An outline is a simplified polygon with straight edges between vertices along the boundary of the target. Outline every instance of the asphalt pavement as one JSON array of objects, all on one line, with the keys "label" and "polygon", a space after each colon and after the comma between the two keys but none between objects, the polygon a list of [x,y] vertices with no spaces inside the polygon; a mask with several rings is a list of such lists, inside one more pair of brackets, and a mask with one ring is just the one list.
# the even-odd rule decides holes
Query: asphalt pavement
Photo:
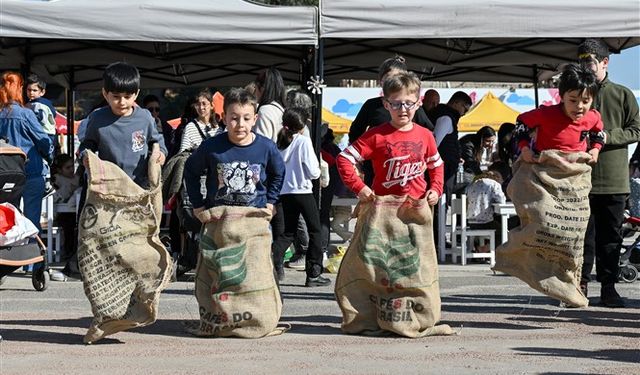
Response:
[{"label": "asphalt pavement", "polygon": [[618,285],[619,293],[627,299],[627,308],[613,309],[598,306],[599,286],[595,283],[590,286],[590,307],[582,309],[567,309],[513,277],[492,273],[487,265],[440,265],[442,320],[460,333],[454,336],[413,339],[398,337],[373,338],[341,334],[341,314],[333,293],[333,287],[304,288],[304,272],[287,269],[282,287],[284,305],[281,323],[292,328],[281,336],[258,339],[206,339],[193,337],[184,332],[181,321],[198,319],[197,301],[193,295],[194,282],[185,280],[172,283],[161,297],[158,321],[150,326],[116,334],[90,346],[82,345],[82,339],[93,316],[80,281],[50,282],[47,291],[37,292],[31,287],[31,279],[20,273],[12,274],[0,288],[0,374],[50,373],[55,374],[389,374],[640,374],[640,282]]}]

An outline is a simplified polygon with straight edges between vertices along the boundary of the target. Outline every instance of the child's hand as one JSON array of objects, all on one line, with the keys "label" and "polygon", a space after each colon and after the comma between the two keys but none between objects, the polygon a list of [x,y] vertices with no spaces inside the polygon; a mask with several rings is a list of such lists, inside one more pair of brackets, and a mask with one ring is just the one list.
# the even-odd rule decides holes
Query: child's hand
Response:
[{"label": "child's hand", "polygon": [[364,202],[369,201],[373,201],[375,196],[374,192],[367,186],[365,186],[358,194],[358,198],[359,200]]},{"label": "child's hand", "polygon": [[270,203],[268,203],[267,202],[266,207],[271,213],[271,217],[274,217],[276,214],[276,209],[274,205]]},{"label": "child's hand", "polygon": [[428,190],[426,194],[427,203],[431,206],[433,206],[437,203],[439,198],[437,192],[433,190]]},{"label": "child's hand", "polygon": [[82,163],[86,171],[87,170],[88,172],[89,168],[89,163],[88,156],[86,152],[85,152],[81,154],[82,158]]},{"label": "child's hand", "polygon": [[160,150],[158,145],[154,143],[153,150],[151,156],[152,160],[155,160],[157,164],[164,165],[166,157]]},{"label": "child's hand", "polygon": [[591,160],[587,163],[592,165],[597,163],[599,155],[599,149],[595,148],[593,148],[587,152],[591,155]]},{"label": "child's hand", "polygon": [[538,161],[535,157],[534,153],[533,152],[530,148],[526,146],[522,148],[520,157],[526,162],[529,163],[537,163]]},{"label": "child's hand", "polygon": [[[194,208],[193,210],[193,214],[197,219],[199,215],[199,214],[204,211],[204,207],[200,207],[198,208]],[[199,218],[198,220],[200,220]]]}]

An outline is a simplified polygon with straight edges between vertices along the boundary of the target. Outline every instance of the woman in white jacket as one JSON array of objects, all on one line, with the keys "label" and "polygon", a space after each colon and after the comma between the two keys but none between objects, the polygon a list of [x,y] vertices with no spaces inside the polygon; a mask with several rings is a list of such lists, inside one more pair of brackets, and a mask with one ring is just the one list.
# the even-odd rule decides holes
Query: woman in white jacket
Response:
[{"label": "woman in white jacket", "polygon": [[282,118],[284,110],[285,96],[285,86],[281,75],[276,68],[270,67],[259,74],[256,79],[256,96],[258,100],[258,117],[254,128],[256,133],[271,139],[275,142],[277,142],[279,132],[282,128]]},{"label": "woman in white jacket", "polygon": [[278,278],[282,280],[284,274],[283,267],[283,256],[286,249],[291,245],[297,229],[298,219],[301,213],[306,223],[309,236],[309,246],[307,251],[305,269],[307,276],[305,286],[310,287],[330,285],[330,279],[323,277],[321,231],[318,207],[312,192],[313,186],[312,180],[318,179],[321,173],[318,159],[314,151],[310,138],[301,135],[309,118],[308,112],[302,108],[288,108],[283,115],[282,129],[278,135],[277,144],[286,166],[285,178],[281,192],[280,199],[284,216],[284,233],[276,237],[272,245],[272,251],[274,258],[274,264]]}]

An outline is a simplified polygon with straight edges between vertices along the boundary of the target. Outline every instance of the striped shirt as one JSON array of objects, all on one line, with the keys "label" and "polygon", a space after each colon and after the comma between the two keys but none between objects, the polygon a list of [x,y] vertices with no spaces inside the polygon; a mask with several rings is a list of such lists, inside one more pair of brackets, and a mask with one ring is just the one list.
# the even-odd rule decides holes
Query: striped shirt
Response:
[{"label": "striped shirt", "polygon": [[186,150],[196,150],[203,140],[203,138],[201,134],[196,127],[198,125],[207,138],[212,137],[222,132],[222,130],[219,126],[215,128],[213,128],[209,125],[199,121],[200,120],[193,120],[186,125],[184,129],[180,146],[179,152],[182,152]]}]

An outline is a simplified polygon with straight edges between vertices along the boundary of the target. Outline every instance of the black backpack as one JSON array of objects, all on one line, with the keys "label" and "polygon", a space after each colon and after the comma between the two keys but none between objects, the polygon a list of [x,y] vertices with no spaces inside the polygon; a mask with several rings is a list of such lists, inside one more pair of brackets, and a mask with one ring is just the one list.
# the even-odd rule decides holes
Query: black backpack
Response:
[{"label": "black backpack", "polygon": [[18,206],[26,182],[25,165],[27,157],[25,153],[19,148],[11,145],[4,139],[0,139],[0,203],[8,202]]}]

